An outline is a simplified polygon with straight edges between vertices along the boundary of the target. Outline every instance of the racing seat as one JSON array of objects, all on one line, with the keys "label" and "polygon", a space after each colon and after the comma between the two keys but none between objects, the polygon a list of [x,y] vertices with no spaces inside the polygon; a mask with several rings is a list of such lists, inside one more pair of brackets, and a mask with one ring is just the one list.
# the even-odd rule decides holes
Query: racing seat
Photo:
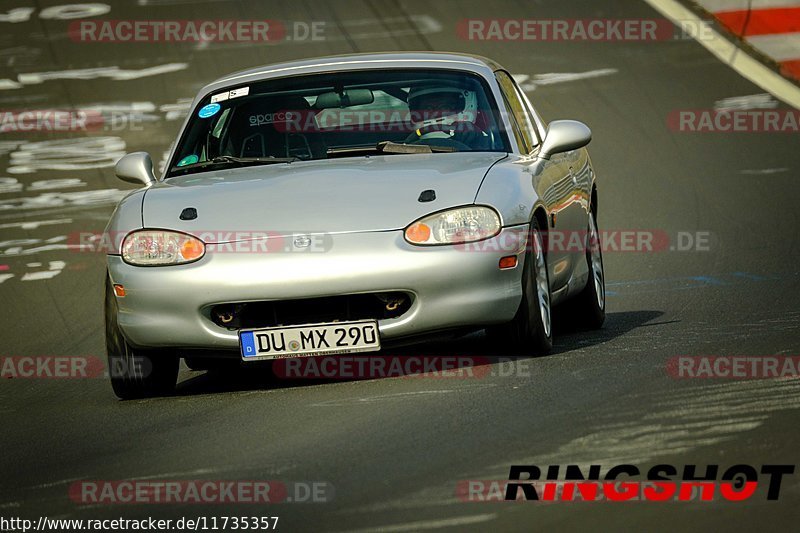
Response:
[{"label": "racing seat", "polygon": [[[291,96],[278,99],[259,98],[235,108],[228,130],[229,135],[224,144],[223,153],[240,157],[276,158],[293,157],[300,159],[321,159],[326,157],[326,147],[313,119],[313,113],[306,99],[299,96]],[[292,112],[288,117],[286,112]]]}]

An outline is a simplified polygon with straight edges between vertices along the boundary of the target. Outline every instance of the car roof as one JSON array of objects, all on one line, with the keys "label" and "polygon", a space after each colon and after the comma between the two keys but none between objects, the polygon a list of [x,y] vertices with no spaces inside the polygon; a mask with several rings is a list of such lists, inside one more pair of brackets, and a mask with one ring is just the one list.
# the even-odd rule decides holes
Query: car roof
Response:
[{"label": "car roof", "polygon": [[236,84],[242,84],[291,75],[314,74],[328,72],[365,69],[417,68],[453,68],[475,72],[487,76],[501,67],[492,60],[478,56],[464,54],[443,52],[408,52],[398,53],[386,52],[382,53],[356,54],[332,56],[279,63],[245,70],[226,75],[205,86],[200,92],[198,99],[211,92]]}]

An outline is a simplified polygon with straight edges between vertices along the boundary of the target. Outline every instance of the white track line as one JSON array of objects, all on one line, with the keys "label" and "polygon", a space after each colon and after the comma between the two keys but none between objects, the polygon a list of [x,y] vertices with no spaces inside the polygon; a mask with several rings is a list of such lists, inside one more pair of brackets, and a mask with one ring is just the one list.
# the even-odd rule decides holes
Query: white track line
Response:
[{"label": "white track line", "polygon": [[689,21],[698,28],[705,28],[697,33],[704,36],[697,41],[722,61],[730,66],[747,79],[786,103],[800,110],[800,88],[778,74],[744,52],[739,50],[736,45],[713,29],[707,22],[702,20],[693,12],[675,0],[644,0],[652,7],[675,23],[682,21]]},{"label": "white track line", "polygon": [[747,42],[764,54],[773,59],[780,62],[800,59],[800,31],[793,33],[787,33],[747,36]]}]

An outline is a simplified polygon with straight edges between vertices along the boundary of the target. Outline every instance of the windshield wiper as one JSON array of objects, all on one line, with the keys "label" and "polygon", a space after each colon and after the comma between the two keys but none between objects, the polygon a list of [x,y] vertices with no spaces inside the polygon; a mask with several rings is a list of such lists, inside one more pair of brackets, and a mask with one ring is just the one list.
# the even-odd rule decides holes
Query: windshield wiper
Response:
[{"label": "windshield wiper", "polygon": [[409,153],[413,154],[441,152],[444,153],[457,151],[455,148],[451,147],[421,144],[414,144],[398,143],[391,141],[382,141],[376,144],[376,150],[382,153],[404,154]]},{"label": "windshield wiper", "polygon": [[283,158],[273,157],[239,157],[228,155],[222,155],[207,161],[195,163],[183,166],[176,166],[171,169],[171,173],[178,172],[189,169],[199,169],[209,167],[232,167],[256,165],[262,165],[286,163],[290,163],[299,160],[295,157],[287,157]]},{"label": "windshield wiper", "polygon": [[299,160],[297,157],[276,157],[272,156],[268,157],[239,157],[227,155],[223,155],[214,158],[210,161],[215,163],[230,162],[242,164],[263,164],[286,163],[290,163]]},{"label": "windshield wiper", "polygon": [[329,157],[341,157],[376,154],[414,154],[449,153],[459,151],[455,148],[451,147],[420,144],[414,144],[398,143],[391,141],[381,141],[374,146],[370,145],[364,146],[333,148],[329,148],[327,152]]}]

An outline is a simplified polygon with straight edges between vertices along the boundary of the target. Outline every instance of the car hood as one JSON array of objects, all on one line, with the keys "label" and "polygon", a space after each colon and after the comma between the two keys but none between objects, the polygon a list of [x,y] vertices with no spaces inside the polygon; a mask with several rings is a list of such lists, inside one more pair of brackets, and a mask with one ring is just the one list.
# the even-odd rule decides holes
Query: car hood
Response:
[{"label": "car hood", "polygon": [[[506,157],[506,153],[451,153],[447,154],[409,154],[335,159],[248,167],[175,177],[158,183],[147,190],[143,203],[143,222],[145,227],[177,230],[199,235],[207,242],[227,242],[252,238],[251,233],[263,233],[284,235],[398,230],[425,215],[445,208],[472,203],[487,171],[496,162]],[[437,198],[430,202],[419,202],[420,192],[433,189]],[[180,215],[185,208],[194,208],[198,216],[193,220],[181,220]]]}]

